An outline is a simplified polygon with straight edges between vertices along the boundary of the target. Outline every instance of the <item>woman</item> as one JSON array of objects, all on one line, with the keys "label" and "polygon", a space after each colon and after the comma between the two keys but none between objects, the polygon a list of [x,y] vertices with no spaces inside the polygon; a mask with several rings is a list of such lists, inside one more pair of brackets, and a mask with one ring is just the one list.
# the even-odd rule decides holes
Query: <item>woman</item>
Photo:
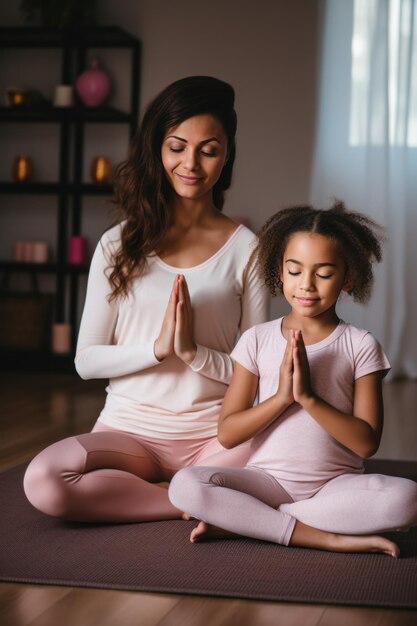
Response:
[{"label": "woman", "polygon": [[239,333],[268,318],[268,296],[254,269],[247,265],[256,238],[249,230],[221,214],[225,191],[230,186],[235,153],[236,118],[233,87],[213,77],[187,77],[168,86],[149,105],[126,160],[116,171],[116,200],[122,211],[123,221],[103,235],[92,260],[76,355],[76,369],[83,378],[109,378],[106,403],[92,432],[57,442],[39,454],[28,467],[24,482],[25,493],[33,505],[48,515],[79,521],[126,522],[178,518],[182,515],[169,501],[166,489],[157,483],[169,481],[178,469],[191,465],[243,466],[249,456],[248,444],[226,451],[217,440],[217,424],[221,403],[233,372],[230,354]]}]

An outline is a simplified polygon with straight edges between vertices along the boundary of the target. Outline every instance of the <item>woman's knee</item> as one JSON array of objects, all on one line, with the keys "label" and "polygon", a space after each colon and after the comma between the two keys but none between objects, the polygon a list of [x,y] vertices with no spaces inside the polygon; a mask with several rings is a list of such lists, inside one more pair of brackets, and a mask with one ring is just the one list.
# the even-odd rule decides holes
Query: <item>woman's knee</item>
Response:
[{"label": "woman's knee", "polygon": [[43,513],[56,517],[60,517],[64,514],[61,490],[54,476],[50,473],[49,468],[35,458],[28,467],[25,474],[23,484],[24,490],[27,498],[32,505]]},{"label": "woman's knee", "polygon": [[71,486],[80,476],[79,470],[80,462],[79,446],[74,442],[75,438],[70,438],[50,446],[37,455],[30,463],[25,473],[23,484],[24,490],[27,498],[32,505],[43,513],[56,517],[66,518],[70,513]]}]

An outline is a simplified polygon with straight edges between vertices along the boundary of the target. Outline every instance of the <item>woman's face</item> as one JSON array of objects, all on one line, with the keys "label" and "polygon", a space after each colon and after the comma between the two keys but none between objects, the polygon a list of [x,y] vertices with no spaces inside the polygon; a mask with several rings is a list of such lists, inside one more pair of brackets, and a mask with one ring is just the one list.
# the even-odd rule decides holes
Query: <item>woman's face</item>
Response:
[{"label": "woman's face", "polygon": [[221,123],[216,118],[209,114],[203,114],[189,118],[168,130],[162,142],[161,157],[166,176],[175,192],[179,197],[197,200],[211,194],[214,186],[220,176],[227,157],[227,139]]}]

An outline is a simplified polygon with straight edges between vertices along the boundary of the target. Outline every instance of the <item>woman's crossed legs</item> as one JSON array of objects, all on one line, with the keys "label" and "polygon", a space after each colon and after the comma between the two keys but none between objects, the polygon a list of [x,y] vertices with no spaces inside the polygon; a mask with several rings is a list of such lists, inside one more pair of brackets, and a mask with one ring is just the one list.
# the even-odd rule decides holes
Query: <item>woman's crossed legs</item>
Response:
[{"label": "woman's crossed legs", "polygon": [[109,427],[98,425],[92,432],[68,438],[51,445],[35,457],[27,469],[24,480],[25,493],[31,503],[41,511],[49,515],[72,521],[125,522],[147,521],[180,518],[183,513],[169,502],[167,490],[155,483],[169,480],[179,468],[192,464],[212,462],[218,465],[244,466],[249,454],[248,445],[232,451],[226,450],[213,438],[177,441],[142,439],[138,436],[120,432]]}]

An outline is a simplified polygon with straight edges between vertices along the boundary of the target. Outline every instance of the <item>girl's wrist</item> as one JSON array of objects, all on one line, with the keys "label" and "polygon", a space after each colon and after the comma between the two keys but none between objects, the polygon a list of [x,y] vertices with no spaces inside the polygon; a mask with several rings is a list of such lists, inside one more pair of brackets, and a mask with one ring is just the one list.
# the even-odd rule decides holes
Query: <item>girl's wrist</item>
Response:
[{"label": "girl's wrist", "polygon": [[316,396],[312,393],[310,394],[306,394],[297,399],[297,401],[306,411],[310,413],[316,402]]},{"label": "girl's wrist", "polygon": [[278,390],[275,395],[274,398],[274,403],[276,407],[278,415],[285,411],[288,408],[292,405],[294,401],[293,397],[287,396],[289,395],[284,395],[283,393]]}]

